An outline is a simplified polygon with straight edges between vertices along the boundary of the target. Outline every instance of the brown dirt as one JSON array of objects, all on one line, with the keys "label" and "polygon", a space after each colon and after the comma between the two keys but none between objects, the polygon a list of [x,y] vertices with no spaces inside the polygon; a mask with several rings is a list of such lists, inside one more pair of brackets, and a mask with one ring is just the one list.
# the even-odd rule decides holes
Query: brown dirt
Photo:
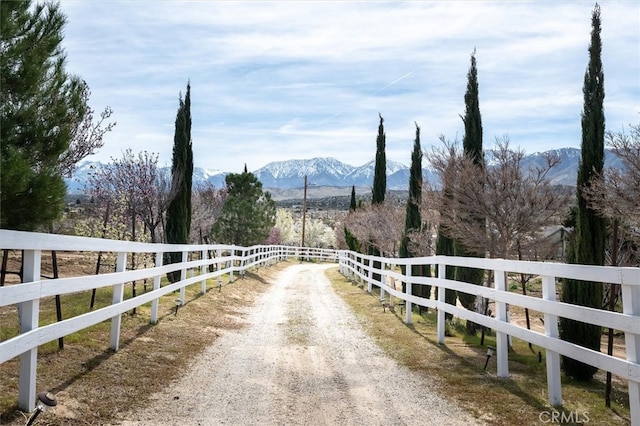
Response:
[{"label": "brown dirt", "polygon": [[[140,307],[135,315],[124,314],[120,349],[117,353],[109,350],[109,322],[94,326],[83,332],[82,337],[66,336],[64,350],[58,350],[56,341],[39,348],[37,380],[38,391],[46,390],[57,394],[58,402],[57,408],[38,417],[38,425],[71,425],[106,424],[113,421],[123,413],[144,406],[151,394],[167,385],[184,372],[195,357],[227,330],[235,330],[245,326],[244,317],[257,296],[268,288],[268,280],[288,264],[284,262],[271,267],[259,269],[259,273],[250,273],[228,285],[226,279],[220,293],[214,280],[210,280],[207,294],[199,295],[199,284],[187,290],[186,303],[175,316],[174,294],[161,298],[159,323],[155,325],[149,325],[149,307]],[[17,409],[18,358],[0,364],[0,425],[24,425],[27,415]],[[82,255],[74,254],[59,256],[60,276],[90,274],[95,264]],[[0,312],[0,326],[6,321],[15,321],[15,307],[1,307]],[[19,263],[13,253],[10,257],[9,270],[18,271]],[[43,257],[43,275],[51,272],[50,263]],[[7,283],[17,281],[16,277],[7,276]]]}]

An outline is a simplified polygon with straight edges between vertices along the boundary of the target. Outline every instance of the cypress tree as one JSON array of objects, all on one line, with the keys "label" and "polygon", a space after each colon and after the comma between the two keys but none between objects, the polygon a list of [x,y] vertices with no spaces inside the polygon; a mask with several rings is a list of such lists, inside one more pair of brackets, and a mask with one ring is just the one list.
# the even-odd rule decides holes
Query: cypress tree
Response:
[{"label": "cypress tree", "polygon": [[[357,238],[352,234],[346,226],[344,226],[345,241],[350,251],[360,252],[361,248],[361,245]],[[356,195],[355,190],[355,186],[352,186],[351,195],[350,205],[349,210],[349,214],[357,209]]]},{"label": "cypress tree", "polygon": [[349,211],[351,212],[355,211],[357,207],[356,198],[355,186],[352,186],[350,204]]},{"label": "cypress tree", "polygon": [[357,238],[352,234],[346,226],[344,226],[345,240],[346,243],[350,251],[361,252],[361,245]]},{"label": "cypress tree", "polygon": [[[589,48],[589,63],[585,73],[583,89],[584,103],[581,118],[582,131],[581,158],[577,176],[577,207],[573,246],[567,262],[588,265],[604,265],[606,230],[606,223],[604,218],[588,207],[583,192],[594,176],[601,173],[604,165],[604,144],[605,122],[603,104],[604,96],[604,77],[601,58],[600,15],[600,8],[597,3],[592,13],[591,41]],[[602,283],[565,280],[562,287],[562,301],[569,303],[596,308],[602,308]],[[560,325],[560,334],[562,339],[599,351],[601,339],[601,327],[572,320],[561,318]],[[578,380],[589,381],[598,369],[564,356],[561,363],[566,374]]]},{"label": "cypress tree", "polygon": [[[465,130],[463,141],[463,151],[465,156],[472,159],[474,163],[480,168],[484,167],[483,144],[483,140],[481,116],[479,106],[478,85],[475,49],[471,56],[471,64],[467,76],[468,80],[467,85],[467,89],[464,97],[465,103],[465,114],[463,118]],[[482,284],[484,276],[484,271],[479,269],[458,267],[455,272],[456,280],[478,285]],[[456,256],[484,257],[484,253],[479,253],[473,252],[465,248],[462,242],[456,241],[454,247]],[[459,292],[458,297],[462,305],[468,309],[475,309],[476,296]],[[475,334],[477,325],[467,320],[467,332],[470,334]],[[484,219],[478,216],[475,226],[484,227]]]},{"label": "cypress tree", "polygon": [[[179,107],[176,115],[172,164],[172,192],[174,196],[167,209],[165,234],[167,243],[180,244],[187,244],[189,235],[191,219],[191,201],[193,166],[193,158],[191,134],[190,89],[190,83],[188,83],[184,102],[181,95],[179,99]],[[167,263],[181,262],[181,253],[168,253]],[[179,281],[179,272],[168,273],[168,277],[171,282]]]},{"label": "cypress tree", "polygon": [[385,152],[386,138],[383,125],[383,117],[379,113],[380,123],[379,121],[378,133],[376,141],[376,148],[375,165],[373,185],[372,196],[372,204],[381,204],[384,202],[386,190],[386,156]]},{"label": "cypress tree", "polygon": [[[411,251],[409,247],[409,234],[412,232],[418,232],[422,230],[422,220],[420,211],[422,200],[422,188],[423,184],[422,167],[422,152],[420,144],[420,129],[416,122],[416,136],[412,153],[412,161],[410,170],[409,187],[409,194],[406,207],[405,226],[399,249],[399,253],[400,257],[405,258],[413,257],[418,254]],[[412,289],[412,294],[419,295],[423,297],[429,297],[431,288],[428,286],[415,285]],[[430,276],[429,272],[430,268],[415,264],[412,268],[412,276]],[[405,286],[403,283],[403,291],[405,291]]]},{"label": "cypress tree", "polygon": [[[384,132],[383,119],[379,113],[380,123],[379,121],[378,133],[376,141],[376,149],[375,166],[372,193],[372,205],[384,204],[386,189],[386,156],[385,152],[386,136]],[[380,252],[377,248],[370,244],[369,251],[369,255],[379,256]],[[381,280],[381,274],[374,273],[372,278],[375,280]],[[380,268],[381,266],[380,262],[376,261],[373,264],[374,268]]]}]

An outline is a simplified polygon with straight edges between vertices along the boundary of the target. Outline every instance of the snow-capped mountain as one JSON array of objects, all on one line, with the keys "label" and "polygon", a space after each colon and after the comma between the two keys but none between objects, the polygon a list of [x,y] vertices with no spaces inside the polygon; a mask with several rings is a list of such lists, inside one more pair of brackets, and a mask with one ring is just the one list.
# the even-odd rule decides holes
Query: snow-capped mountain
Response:
[{"label": "snow-capped mountain", "polygon": [[230,173],[221,171],[206,169],[198,167],[194,167],[193,174],[193,182],[197,183],[206,181],[209,182],[218,188],[222,187],[225,183],[225,176]]},{"label": "snow-capped mountain", "polygon": [[[307,181],[309,186],[366,187],[372,186],[375,169],[375,160],[370,161],[361,166],[357,167],[341,162],[334,158],[315,158],[307,160],[290,160],[270,163],[262,168],[258,169],[254,173],[266,188],[279,188],[283,189],[298,188],[304,186],[304,176],[307,175]],[[409,168],[405,165],[396,161],[387,160],[386,168],[388,189],[395,190],[408,189]]]},{"label": "snow-capped mountain", "polygon": [[[273,162],[253,172],[266,188],[290,189],[303,187],[305,174],[309,186],[320,187],[372,187],[376,161],[370,161],[358,167],[344,163],[334,158],[327,158],[297,159]],[[575,186],[578,166],[580,159],[580,150],[575,148],[562,148],[556,150],[526,155],[522,163],[524,170],[544,164],[544,154],[550,154],[558,157],[561,161],[549,174],[552,184]],[[409,167],[400,163],[387,160],[387,190],[408,190]],[[100,167],[102,163],[84,162],[79,165],[72,178],[67,180],[69,193],[73,194],[82,193],[93,168]],[[223,187],[228,172],[210,170],[194,167],[193,184],[207,181],[219,188]],[[423,161],[423,179],[437,185],[438,177],[429,166],[427,157]],[[621,168],[621,161],[609,151],[605,152],[605,166]],[[492,162],[488,150],[485,154],[488,163]]]},{"label": "snow-capped mountain", "polygon": [[329,157],[330,158],[319,158],[273,162],[253,172],[266,188],[272,187],[285,188],[303,187],[304,183],[304,176],[307,176],[308,183],[317,186],[346,186],[344,183],[344,177],[351,173],[354,167]]}]

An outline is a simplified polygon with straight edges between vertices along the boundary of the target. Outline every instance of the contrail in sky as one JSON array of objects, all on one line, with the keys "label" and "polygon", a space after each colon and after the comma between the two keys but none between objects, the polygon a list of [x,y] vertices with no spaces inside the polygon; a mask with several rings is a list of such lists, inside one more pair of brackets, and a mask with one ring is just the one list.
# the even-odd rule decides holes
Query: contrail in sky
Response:
[{"label": "contrail in sky", "polygon": [[[386,85],[380,89],[373,93],[374,95],[379,93],[384,90],[393,85],[408,77],[414,73],[414,71],[413,70]],[[321,125],[326,123],[330,121],[334,118],[342,114],[342,110],[341,112],[334,113],[334,114],[318,123],[318,125]]]},{"label": "contrail in sky", "polygon": [[397,83],[414,73],[414,71],[410,71],[410,72],[393,81],[377,91],[374,93],[376,94]]}]

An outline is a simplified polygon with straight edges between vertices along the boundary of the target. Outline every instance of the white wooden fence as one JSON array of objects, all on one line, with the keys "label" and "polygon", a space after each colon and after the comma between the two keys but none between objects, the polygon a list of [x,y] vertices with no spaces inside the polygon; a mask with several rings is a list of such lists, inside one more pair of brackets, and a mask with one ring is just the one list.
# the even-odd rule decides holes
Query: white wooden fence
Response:
[{"label": "white wooden fence", "polygon": [[[349,278],[366,283],[369,292],[374,285],[380,287],[380,297],[383,302],[388,296],[400,299],[406,303],[406,322],[411,323],[411,306],[415,305],[437,309],[437,336],[439,343],[445,344],[445,312],[481,325],[496,331],[497,376],[508,377],[508,336],[512,336],[544,348],[546,353],[547,381],[549,403],[555,406],[562,405],[560,355],[564,355],[612,373],[628,381],[631,422],[633,426],[640,426],[640,268],[606,267],[537,262],[438,256],[404,259],[369,256],[351,252],[340,252],[339,262],[341,273]],[[556,300],[556,283],[559,278],[565,278],[621,285],[623,313],[619,313],[567,304]],[[559,339],[558,326],[559,316],[624,332],[626,347],[626,359],[619,358],[585,348]],[[489,299],[495,303],[495,318],[477,313],[445,302],[445,289],[455,290]],[[462,266],[494,271],[495,283],[491,288],[445,279],[446,266]],[[542,276],[542,298],[527,296],[510,292],[506,287],[506,273],[521,273]],[[508,322],[507,305],[518,306],[543,313],[544,319],[544,334]],[[438,277],[411,277],[412,265],[437,265]],[[429,285],[437,290],[437,299],[419,297],[411,294],[412,284]],[[406,283],[404,293],[389,285],[387,277]],[[393,268],[400,265],[406,266],[404,275]],[[373,278],[380,275],[379,281]]]},{"label": "white wooden fence", "polygon": [[[18,356],[20,367],[18,401],[19,408],[30,411],[35,407],[36,389],[37,350],[39,346],[109,319],[111,323],[109,347],[115,351],[119,348],[121,317],[123,313],[151,301],[150,323],[157,323],[159,297],[180,290],[179,303],[185,303],[185,287],[200,284],[202,293],[207,291],[207,280],[216,278],[219,286],[223,276],[227,275],[229,282],[233,281],[234,274],[243,274],[246,270],[273,263],[291,257],[329,261],[337,261],[337,252],[332,250],[283,246],[259,246],[245,247],[222,245],[185,245],[151,244],[65,236],[59,235],[0,230],[0,249],[22,250],[24,259],[23,284],[0,287],[0,307],[17,304],[19,320],[19,334],[0,343],[0,364]],[[109,252],[117,254],[116,272],[97,275],[69,277],[54,279],[42,279],[41,268],[41,256],[43,251],[70,252]],[[113,290],[112,305],[45,326],[39,326],[39,308],[41,299],[65,294],[111,286]],[[154,253],[156,264],[152,267],[126,271],[127,256],[133,253]],[[124,283],[151,278],[154,289],[130,299],[124,300]],[[182,252],[182,262],[163,266],[163,255],[167,252]],[[180,281],[161,287],[161,277],[172,271],[180,271]],[[213,265],[213,272],[209,272],[209,265]]]},{"label": "white wooden fence", "polygon": [[[416,305],[437,309],[437,337],[442,345],[445,341],[445,312],[496,331],[497,361],[497,376],[508,377],[508,335],[545,348],[549,402],[554,405],[562,405],[560,355],[566,355],[628,380],[632,425],[640,426],[640,268],[619,268],[440,256],[406,259],[375,257],[352,252],[282,246],[175,245],[138,243],[35,233],[0,230],[0,249],[22,250],[24,258],[23,284],[0,287],[0,306],[18,305],[20,334],[0,343],[0,364],[15,357],[20,357],[20,370],[18,404],[21,409],[31,410],[35,407],[37,352],[38,346],[106,320],[111,320],[110,348],[117,350],[119,346],[121,315],[137,306],[151,302],[150,322],[157,323],[159,297],[180,290],[179,300],[184,302],[186,286],[200,284],[202,293],[206,291],[206,280],[215,278],[219,281],[226,275],[231,282],[234,274],[291,257],[339,262],[341,274],[366,283],[370,292],[374,285],[380,287],[381,300],[391,296],[406,302],[406,322],[411,323],[411,306]],[[98,275],[59,278],[55,280],[41,278],[41,255],[43,251],[72,252],[117,252],[116,272]],[[556,283],[560,277],[622,285],[623,314],[572,305],[556,301]],[[112,305],[45,326],[39,327],[39,305],[42,298],[92,289],[110,286],[113,290]],[[562,341],[558,337],[558,317],[564,317],[625,332],[626,359],[611,356]],[[445,289],[460,291],[489,299],[495,303],[495,318],[479,314],[445,302]],[[463,266],[493,271],[494,286],[490,288],[444,279],[445,266]],[[506,273],[532,274],[542,277],[542,298],[526,296],[507,291]],[[544,317],[545,331],[541,333],[509,323],[506,305],[518,306],[541,312]],[[126,271],[127,256],[132,253],[155,253],[156,264],[152,267]],[[124,283],[152,278],[153,290],[124,301]],[[412,277],[410,265],[437,265],[439,277]],[[411,284],[430,285],[437,289],[438,300],[411,295]],[[180,271],[181,279],[176,283],[160,286],[161,277],[171,271]],[[165,252],[182,252],[182,263],[162,265]],[[387,284],[387,277],[408,284],[404,293]],[[404,276],[393,267],[406,265]],[[374,278],[378,273],[382,278],[378,281]]]}]

